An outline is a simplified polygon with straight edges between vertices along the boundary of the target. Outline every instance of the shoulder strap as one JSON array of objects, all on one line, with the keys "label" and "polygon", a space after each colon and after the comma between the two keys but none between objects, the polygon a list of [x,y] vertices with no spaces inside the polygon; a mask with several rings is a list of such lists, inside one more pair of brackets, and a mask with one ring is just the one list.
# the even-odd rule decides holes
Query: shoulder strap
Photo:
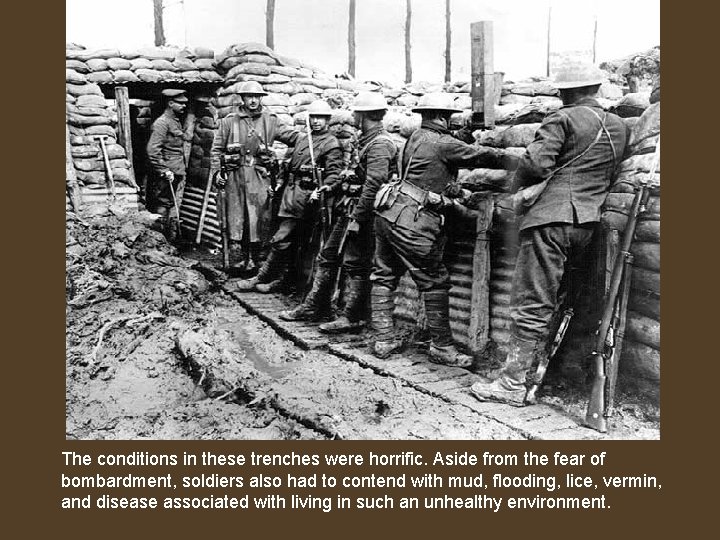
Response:
[{"label": "shoulder strap", "polygon": [[553,176],[558,172],[581,158],[588,153],[590,149],[598,143],[604,133],[608,134],[613,152],[613,162],[615,165],[615,149],[609,134],[605,126],[605,121],[607,114],[602,118],[593,110],[590,107],[582,106],[589,110],[597,117],[601,124],[601,125],[593,141],[579,154],[564,164],[556,168],[548,177],[549,178]]}]

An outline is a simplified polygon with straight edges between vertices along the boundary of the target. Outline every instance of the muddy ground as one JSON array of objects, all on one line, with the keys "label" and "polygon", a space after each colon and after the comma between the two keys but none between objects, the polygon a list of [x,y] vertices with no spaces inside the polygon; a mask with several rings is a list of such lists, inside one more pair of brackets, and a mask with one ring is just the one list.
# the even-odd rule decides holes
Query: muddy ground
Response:
[{"label": "muddy ground", "polygon": [[[313,328],[277,326],[270,315],[244,307],[242,299],[226,292],[219,274],[203,263],[180,255],[154,228],[154,217],[147,213],[126,214],[113,208],[109,216],[80,219],[68,214],[66,246],[66,353],[66,436],[70,439],[502,439],[546,438],[544,434],[574,437],[572,428],[584,412],[586,395],[552,380],[542,399],[548,414],[542,415],[543,431],[534,432],[532,417],[519,428],[506,406],[465,402],[470,375],[464,370],[439,371],[415,350],[388,363],[389,368],[364,360],[369,337],[360,335],[344,349],[335,347],[307,347],[301,336],[312,336]],[[611,424],[613,438],[659,438],[659,410],[621,395],[619,411]],[[430,388],[404,372],[424,372],[444,383]]]}]

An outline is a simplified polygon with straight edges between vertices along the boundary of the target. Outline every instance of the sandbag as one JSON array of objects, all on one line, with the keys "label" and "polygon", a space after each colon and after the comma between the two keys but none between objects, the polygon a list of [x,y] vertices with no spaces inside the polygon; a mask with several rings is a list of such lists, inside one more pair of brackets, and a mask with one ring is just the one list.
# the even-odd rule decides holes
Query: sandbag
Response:
[{"label": "sandbag", "polygon": [[299,72],[296,68],[284,66],[276,65],[269,66],[271,73],[275,73],[281,75],[287,76],[293,78],[299,76]]},{"label": "sandbag", "polygon": [[109,119],[112,113],[106,108],[104,103],[102,107],[85,106],[81,107],[75,104],[66,104],[66,112],[87,117],[101,117]]},{"label": "sandbag", "polygon": [[66,83],[79,84],[85,83],[88,79],[85,75],[78,72],[72,69],[66,69]]},{"label": "sandbag", "polygon": [[113,77],[111,71],[102,71],[96,72],[89,73],[87,77],[88,81],[99,84],[108,84],[113,82]]},{"label": "sandbag", "polygon": [[658,243],[638,242],[633,242],[630,251],[634,256],[634,260],[633,264],[637,267],[660,272],[660,246]]},{"label": "sandbag", "polygon": [[200,72],[200,78],[205,81],[212,82],[222,82],[223,79],[217,72],[213,71],[206,70]]},{"label": "sandbag", "polygon": [[512,126],[502,132],[500,137],[499,144],[502,148],[509,147],[527,147],[534,139],[535,133],[540,126],[540,123],[533,123],[531,124],[524,124]]},{"label": "sandbag", "polygon": [[95,94],[85,94],[87,95],[82,95],[77,98],[76,105],[79,107],[99,107],[106,108],[106,101],[104,96]]},{"label": "sandbag", "polygon": [[80,183],[84,185],[92,185],[105,186],[107,183],[107,181],[105,173],[100,171],[87,171],[77,170],[77,178]]},{"label": "sandbag", "polygon": [[74,70],[78,73],[85,74],[89,72],[90,70],[86,63],[79,60],[74,60],[66,60],[66,68]]},{"label": "sandbag", "polygon": [[631,276],[631,290],[633,294],[639,293],[642,294],[645,292],[653,293],[659,296],[660,292],[660,273],[655,271],[634,267]]},{"label": "sandbag", "polygon": [[88,60],[95,59],[106,59],[120,56],[120,51],[116,49],[101,49],[90,51],[86,50],[78,51],[66,51],[66,57],[69,58],[79,59],[87,62]]},{"label": "sandbag", "polygon": [[463,169],[459,170],[458,177],[458,182],[480,189],[490,189],[494,191],[509,191],[512,176],[512,172],[501,169],[490,169],[478,168],[473,170]]},{"label": "sandbag", "polygon": [[110,122],[110,118],[99,116],[87,116],[69,112],[67,114],[67,120],[69,124],[74,125],[79,127],[102,126],[109,126]]},{"label": "sandbag", "polygon": [[[616,193],[610,192],[607,197],[603,208],[606,210],[612,210],[629,216],[635,194],[625,193]],[[647,219],[660,219],[660,197],[654,196],[650,196],[645,210],[641,215]]]},{"label": "sandbag", "polygon": [[518,105],[516,104],[524,105],[528,104],[534,99],[530,96],[523,95],[508,93],[510,94],[503,95],[500,100],[500,105]]},{"label": "sandbag", "polygon": [[149,59],[145,58],[136,58],[130,61],[130,69],[134,71],[141,69],[146,69],[150,70],[153,69],[153,64]]},{"label": "sandbag", "polygon": [[630,147],[635,146],[642,141],[650,137],[657,136],[660,132],[660,104],[656,103],[649,106],[641,116],[637,123],[631,132],[629,143]]},{"label": "sandbag", "polygon": [[199,82],[201,79],[200,73],[197,69],[192,71],[184,71],[179,74],[184,81],[193,82]]},{"label": "sandbag", "polygon": [[639,314],[657,321],[660,321],[660,304],[661,306],[659,295],[647,292],[631,291],[631,292],[628,302],[628,309],[632,310]]},{"label": "sandbag", "polygon": [[623,92],[622,88],[616,85],[606,81],[607,82],[602,83],[598,92],[598,97],[606,99],[615,100],[620,100],[623,96]]},{"label": "sandbag", "polygon": [[281,106],[286,107],[291,104],[291,100],[287,94],[280,94],[272,93],[262,98],[263,105],[270,106]]},{"label": "sandbag", "polygon": [[652,347],[653,349],[660,350],[660,322],[651,318],[642,315],[633,311],[628,310],[627,315],[625,336],[631,340]]},{"label": "sandbag", "polygon": [[495,123],[500,124],[508,123],[514,119],[516,114],[527,105],[520,103],[508,103],[495,106]]},{"label": "sandbag", "polygon": [[265,64],[247,62],[239,64],[231,69],[226,76],[227,79],[231,79],[236,76],[242,74],[250,74],[266,76],[270,75],[270,68]]},{"label": "sandbag", "polygon": [[[653,161],[653,153],[647,153],[649,154],[634,155],[622,161],[617,172],[617,176],[630,172],[637,171],[650,172]],[[660,173],[661,160],[658,160],[657,165],[656,172]]]},{"label": "sandbag", "polygon": [[510,83],[505,86],[511,93],[520,95],[531,96],[543,95],[554,96],[560,95],[557,89],[550,81],[544,80],[538,81],[522,81],[518,83]]},{"label": "sandbag", "polygon": [[178,50],[175,48],[149,47],[137,49],[138,54],[151,60],[165,60],[172,61],[177,55]]},{"label": "sandbag", "polygon": [[151,59],[152,68],[156,70],[163,71],[173,71],[173,72],[177,70],[173,63],[167,59],[161,58]]},{"label": "sandbag", "polygon": [[619,371],[623,380],[631,380],[636,383],[640,381],[647,381],[655,383],[659,383],[660,377],[660,351],[647,345],[626,339],[624,343],[621,359],[619,366]]},{"label": "sandbag", "polygon": [[336,109],[332,111],[332,115],[330,118],[329,125],[346,124],[353,125],[354,121],[353,113],[351,111],[343,109]]},{"label": "sandbag", "polygon": [[290,103],[296,106],[307,105],[313,102],[316,98],[315,94],[301,92],[290,96]]},{"label": "sandbag", "polygon": [[635,239],[639,242],[647,242],[653,244],[660,244],[660,220],[644,219],[646,220],[639,220],[636,226]]},{"label": "sandbag", "polygon": [[128,70],[119,70],[114,72],[114,82],[118,83],[139,82],[140,80],[138,76],[132,71]]},{"label": "sandbag", "polygon": [[78,100],[77,99],[76,97],[66,93],[66,103],[74,103]]},{"label": "sandbag", "polygon": [[422,119],[421,115],[417,113],[413,113],[404,119],[400,128],[400,133],[403,137],[408,138],[412,135],[413,132],[420,128],[421,123]]},{"label": "sandbag", "polygon": [[131,62],[128,59],[117,57],[107,59],[107,64],[109,69],[118,71],[119,70],[129,70],[132,66]]},{"label": "sandbag", "polygon": [[162,75],[157,70],[151,69],[140,68],[135,71],[135,75],[137,76],[140,81],[154,83],[162,81]]},{"label": "sandbag", "polygon": [[300,86],[292,82],[277,84],[270,84],[264,85],[265,91],[269,93],[282,93],[290,95],[296,94],[302,90]]},{"label": "sandbag", "polygon": [[109,125],[94,125],[92,126],[87,126],[85,129],[85,134],[90,137],[98,135],[104,135],[110,138],[114,142],[116,139],[116,133],[114,129]]},{"label": "sandbag", "polygon": [[199,58],[193,61],[196,69],[203,70],[214,70],[214,63],[212,58]]}]

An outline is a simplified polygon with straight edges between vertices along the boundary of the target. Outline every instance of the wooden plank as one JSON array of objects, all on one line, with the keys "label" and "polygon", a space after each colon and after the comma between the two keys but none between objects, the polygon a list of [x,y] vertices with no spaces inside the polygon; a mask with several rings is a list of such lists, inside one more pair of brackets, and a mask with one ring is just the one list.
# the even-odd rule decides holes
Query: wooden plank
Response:
[{"label": "wooden plank", "polygon": [[480,206],[476,220],[476,238],[473,255],[473,279],[471,293],[471,308],[468,335],[470,349],[476,352],[482,351],[487,344],[489,338],[490,318],[490,299],[489,286],[491,274],[489,231],[491,225],[494,208],[493,198],[488,197]]},{"label": "wooden plank", "polygon": [[495,92],[494,87],[495,79],[493,59],[493,21],[480,21],[471,24],[471,94],[473,117],[473,122],[476,126],[493,127],[495,123],[494,96]]},{"label": "wooden plank", "polygon": [[131,126],[128,88],[124,86],[115,86],[115,95],[118,123],[117,127],[118,137],[118,142],[125,150],[129,165],[130,183],[137,189],[133,161],[133,153],[131,135]]}]

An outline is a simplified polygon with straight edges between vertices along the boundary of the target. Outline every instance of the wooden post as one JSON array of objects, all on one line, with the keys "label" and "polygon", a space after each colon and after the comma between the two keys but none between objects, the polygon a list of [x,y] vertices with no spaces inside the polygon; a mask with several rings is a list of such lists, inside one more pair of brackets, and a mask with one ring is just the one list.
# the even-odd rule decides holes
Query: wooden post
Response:
[{"label": "wooden post", "polygon": [[479,21],[471,24],[471,96],[473,116],[473,126],[477,128],[483,127],[490,128],[495,124],[495,110],[494,106],[495,98],[495,92],[494,88],[495,76],[493,62],[493,21]]},{"label": "wooden post", "polygon": [[356,0],[349,0],[348,38],[348,73],[353,77],[355,77],[356,71],[356,45],[355,38]]},{"label": "wooden post", "polygon": [[155,46],[161,46],[165,45],[165,40],[163,18],[163,0],[153,0],[154,14],[154,42]]},{"label": "wooden post", "polygon": [[274,24],[275,4],[275,0],[267,0],[266,9],[266,44],[269,48],[274,49]]},{"label": "wooden post", "polygon": [[446,26],[445,55],[445,82],[451,82],[451,19],[450,0],[446,0],[445,19]]},{"label": "wooden post", "polygon": [[546,65],[546,76],[550,78],[550,55],[551,33],[551,14],[552,10],[551,5],[548,10],[547,29],[547,34]]},{"label": "wooden post", "polygon": [[406,10],[405,33],[405,83],[411,83],[412,81],[411,47],[411,25],[412,11],[411,0],[406,0]]},{"label": "wooden post", "polygon": [[476,221],[476,237],[473,258],[473,268],[471,298],[471,312],[469,326],[469,344],[472,351],[479,352],[483,351],[489,341],[490,316],[490,305],[489,284],[491,275],[489,231],[491,227],[494,208],[493,196],[489,195],[479,206]]},{"label": "wooden post", "polygon": [[77,176],[71,152],[70,136],[68,127],[66,123],[66,192],[69,198],[72,209],[75,213],[79,213],[81,205],[81,199],[77,180]]},{"label": "wooden post", "polygon": [[115,86],[115,92],[116,106],[118,121],[118,142],[122,145],[125,150],[129,165],[130,183],[137,189],[139,189],[136,182],[134,170],[132,142],[131,137],[131,125],[129,103],[129,97],[128,88],[124,86]]},{"label": "wooden post", "polygon": [[593,57],[592,61],[594,65],[596,62],[596,52],[597,36],[598,22],[597,15],[596,13],[594,23],[593,44],[592,53]]}]

